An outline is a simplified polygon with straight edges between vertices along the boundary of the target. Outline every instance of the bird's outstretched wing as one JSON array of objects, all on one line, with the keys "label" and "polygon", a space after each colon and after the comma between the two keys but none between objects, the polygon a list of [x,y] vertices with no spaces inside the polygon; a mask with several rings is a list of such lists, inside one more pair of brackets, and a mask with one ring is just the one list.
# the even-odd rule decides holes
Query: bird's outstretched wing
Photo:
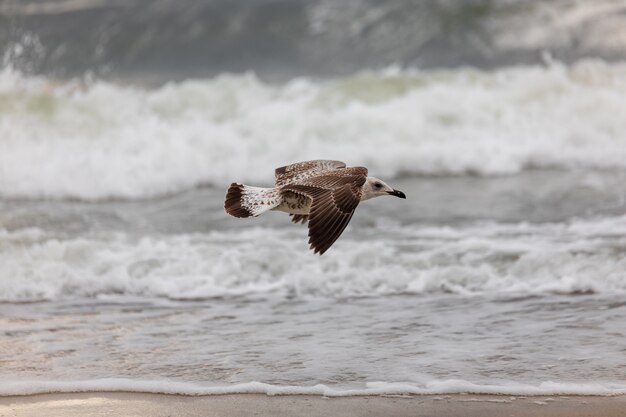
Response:
[{"label": "bird's outstretched wing", "polygon": [[296,163],[278,168],[275,171],[275,177],[276,187],[278,187],[289,184],[299,182],[310,177],[322,174],[327,171],[330,171],[346,167],[346,164],[340,161],[330,160],[310,160]]},{"label": "bird's outstretched wing", "polygon": [[335,170],[318,176],[310,177],[296,184],[289,184],[282,187],[280,192],[290,192],[307,196],[312,200],[308,223],[310,248],[321,255],[329,249],[344,231],[352,217],[361,197],[361,188],[367,179],[367,168],[354,167]]}]

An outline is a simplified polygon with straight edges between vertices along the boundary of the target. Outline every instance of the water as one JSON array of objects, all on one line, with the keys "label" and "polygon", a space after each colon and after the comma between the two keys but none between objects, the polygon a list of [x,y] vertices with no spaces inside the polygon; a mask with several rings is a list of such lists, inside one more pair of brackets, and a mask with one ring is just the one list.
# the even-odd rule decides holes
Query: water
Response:
[{"label": "water", "polygon": [[532,171],[509,177],[443,177],[396,180],[394,185],[408,193],[409,200],[377,200],[361,206],[345,234],[323,258],[307,251],[305,227],[292,225],[279,212],[246,222],[224,217],[221,210],[224,189],[206,188],[152,200],[102,202],[5,200],[3,206],[0,262],[3,266],[0,312],[2,319],[2,372],[8,378],[0,388],[3,394],[77,390],[124,390],[197,394],[228,392],[307,393],[345,395],[369,393],[492,392],[513,394],[605,394],[625,392],[626,232],[624,173]]},{"label": "water", "polygon": [[[626,394],[626,69],[621,38],[623,1],[526,3],[517,1],[349,2],[340,10],[331,2],[142,2],[130,2],[5,2],[0,5],[0,42],[4,59],[0,79],[0,395],[101,390],[178,393],[196,395],[241,392],[334,395],[421,393],[582,394]],[[223,213],[224,192],[231,181],[270,186],[274,167],[311,158],[331,158],[369,167],[371,173],[407,194],[407,200],[383,198],[361,204],[341,239],[321,258],[308,251],[306,228],[279,212],[241,221]]]},{"label": "water", "polygon": [[343,0],[340,4],[333,0],[161,0],[95,0],[73,1],[4,0],[0,6],[0,53],[8,51],[14,64],[21,70],[56,77],[82,76],[85,72],[111,78],[156,83],[172,79],[201,78],[231,72],[254,71],[264,79],[287,80],[297,76],[347,76],[366,68],[379,69],[394,65],[413,68],[432,68],[470,66],[484,68],[541,64],[547,55],[568,63],[590,57],[613,61],[626,58],[625,16],[626,4],[623,0],[598,0],[584,2],[575,0],[399,0],[392,1]]},{"label": "water", "polygon": [[[118,378],[136,380],[135,389],[146,389],[145,381],[170,381],[169,390],[186,392],[172,380],[204,387],[208,393],[212,386],[227,387],[257,381],[276,386],[290,386],[295,393],[321,383],[340,393],[347,390],[366,390],[369,383],[381,381],[401,383],[395,391],[418,389],[443,392],[461,381],[473,381],[478,387],[465,383],[465,389],[486,392],[494,391],[524,394],[548,381],[567,382],[573,386],[544,386],[543,393],[575,393],[574,389],[604,389],[604,393],[624,391],[624,385],[599,384],[595,381],[620,381],[625,373],[623,331],[625,304],[622,297],[610,296],[499,297],[405,296],[308,301],[270,297],[215,299],[199,302],[176,302],[128,300],[124,302],[95,301],[42,303],[28,306],[1,306],[5,335],[12,337],[11,358],[2,362],[5,371],[29,380],[67,381]],[[12,388],[5,382],[0,386],[6,392]],[[55,384],[48,381],[46,389],[55,390]]]},{"label": "water", "polygon": [[82,200],[153,197],[203,185],[224,186],[234,180],[271,184],[274,168],[293,161],[321,158],[345,160],[352,165],[364,165],[383,179],[406,175],[506,175],[533,168],[582,169],[626,169],[626,147],[623,138],[626,110],[622,100],[626,93],[626,65],[585,60],[572,66],[522,67],[486,72],[469,69],[424,71],[390,69],[382,72],[363,72],[347,78],[328,80],[295,79],[281,86],[270,85],[251,75],[225,75],[212,79],[171,83],[154,90],[99,81],[85,85],[75,81],[62,82],[24,76],[6,69],[0,76],[0,167],[0,196],[34,198],[77,198]]}]

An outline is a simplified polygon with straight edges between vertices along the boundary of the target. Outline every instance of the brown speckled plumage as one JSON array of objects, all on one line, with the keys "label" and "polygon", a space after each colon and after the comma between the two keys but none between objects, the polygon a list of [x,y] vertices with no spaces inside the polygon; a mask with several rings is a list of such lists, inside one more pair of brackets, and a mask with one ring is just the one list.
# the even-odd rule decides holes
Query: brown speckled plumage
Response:
[{"label": "brown speckled plumage", "polygon": [[[235,217],[245,217],[256,216],[268,210],[284,211],[290,214],[294,223],[308,223],[310,248],[321,255],[327,251],[344,231],[352,217],[356,208],[361,200],[374,197],[382,194],[363,196],[363,187],[368,179],[368,169],[363,167],[347,167],[343,162],[331,160],[316,160],[300,162],[275,169],[275,188],[258,188],[233,183],[228,190],[225,201],[225,211]],[[378,182],[377,186],[383,187],[381,181],[371,177],[369,178]],[[389,188],[387,189],[400,194],[404,199],[404,194]],[[393,193],[390,191],[380,191],[384,193]]]}]

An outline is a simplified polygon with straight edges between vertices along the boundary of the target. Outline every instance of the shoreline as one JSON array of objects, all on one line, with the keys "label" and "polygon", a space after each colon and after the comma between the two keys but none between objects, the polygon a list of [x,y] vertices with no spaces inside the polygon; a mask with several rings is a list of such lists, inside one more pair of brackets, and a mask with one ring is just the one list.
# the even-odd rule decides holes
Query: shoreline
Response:
[{"label": "shoreline", "polygon": [[332,397],[306,395],[227,394],[203,396],[123,392],[85,392],[81,393],[58,393],[0,397],[0,416],[10,417],[51,416],[175,416],[179,417],[214,416],[236,417],[241,416],[290,416],[295,415],[349,417],[366,415],[421,416],[444,415],[448,417],[462,416],[467,417],[509,416],[526,417],[541,415],[551,417],[581,417],[586,416],[623,417],[626,409],[626,395],[608,396],[522,396],[471,394],[433,395],[404,395]]}]

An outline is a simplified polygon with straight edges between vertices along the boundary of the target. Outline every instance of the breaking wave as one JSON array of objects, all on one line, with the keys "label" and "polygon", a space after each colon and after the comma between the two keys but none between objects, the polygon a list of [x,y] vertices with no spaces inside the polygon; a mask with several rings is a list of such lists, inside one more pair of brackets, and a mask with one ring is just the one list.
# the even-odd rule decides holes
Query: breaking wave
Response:
[{"label": "breaking wave", "polygon": [[0,300],[12,302],[86,297],[119,296],[163,297],[173,299],[199,299],[215,297],[276,293],[280,295],[335,298],[400,294],[456,293],[461,295],[515,293],[536,294],[626,293],[626,216],[594,220],[578,220],[567,223],[541,224],[506,224],[490,223],[456,228],[444,227],[401,227],[388,225],[361,230],[364,239],[345,236],[323,257],[312,256],[306,249],[305,229],[259,229],[166,236],[133,237],[122,233],[64,239],[36,229],[11,232],[0,231]]},{"label": "breaking wave", "polygon": [[0,73],[0,197],[99,199],[148,197],[209,184],[221,186],[234,180],[270,184],[273,168],[294,161],[317,158],[343,159],[351,165],[365,164],[375,176],[462,174],[495,175],[515,173],[533,167],[611,169],[626,169],[626,65],[587,60],[571,66],[552,64],[545,67],[520,67],[487,72],[469,69],[430,71],[392,70],[359,74],[326,82],[300,78],[279,86],[264,83],[252,74],[224,75],[215,78],[168,84],[152,90],[103,82],[57,82],[46,78],[26,77],[8,69]]}]

